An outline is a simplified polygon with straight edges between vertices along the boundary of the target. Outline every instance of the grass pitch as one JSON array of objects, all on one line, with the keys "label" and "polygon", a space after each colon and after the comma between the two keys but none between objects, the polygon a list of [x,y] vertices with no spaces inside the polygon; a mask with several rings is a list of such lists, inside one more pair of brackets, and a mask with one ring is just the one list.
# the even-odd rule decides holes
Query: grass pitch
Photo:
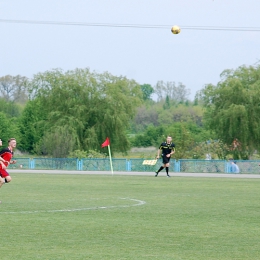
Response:
[{"label": "grass pitch", "polygon": [[258,179],[198,178],[137,176],[79,175],[41,174],[13,174],[13,182],[0,188],[0,216],[2,224],[1,229],[1,260],[16,260],[42,259],[47,260],[102,259],[197,259],[201,260],[206,259],[260,259],[259,235],[260,231],[260,209],[259,202],[260,192]]}]

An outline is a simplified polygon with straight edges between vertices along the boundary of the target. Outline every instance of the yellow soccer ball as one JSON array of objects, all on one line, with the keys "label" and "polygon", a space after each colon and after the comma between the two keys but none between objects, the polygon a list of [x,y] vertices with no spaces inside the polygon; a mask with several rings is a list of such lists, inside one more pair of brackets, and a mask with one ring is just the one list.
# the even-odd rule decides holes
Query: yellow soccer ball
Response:
[{"label": "yellow soccer ball", "polygon": [[179,26],[175,25],[171,28],[171,32],[174,34],[179,34],[181,30]]}]

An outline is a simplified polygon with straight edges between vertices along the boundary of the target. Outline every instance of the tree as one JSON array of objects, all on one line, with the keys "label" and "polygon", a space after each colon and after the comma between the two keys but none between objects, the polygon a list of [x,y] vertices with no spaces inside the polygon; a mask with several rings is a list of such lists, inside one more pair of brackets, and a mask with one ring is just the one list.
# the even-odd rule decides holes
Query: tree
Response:
[{"label": "tree", "polygon": [[42,137],[44,133],[46,126],[46,125],[47,116],[37,99],[32,101],[28,101],[23,111],[21,116],[18,121],[18,124],[21,136],[23,137],[19,143],[19,147],[21,150],[33,153],[35,148],[36,143],[38,143]]},{"label": "tree", "polygon": [[[27,115],[24,113],[23,122],[28,124],[33,129],[38,129],[35,134],[36,140],[43,137],[53,129],[57,127],[66,127],[72,130],[76,133],[78,142],[78,150],[101,150],[100,143],[109,135],[111,142],[111,148],[115,151],[127,151],[129,145],[126,133],[129,123],[136,113],[136,107],[141,103],[142,95],[140,87],[135,81],[126,79],[125,77],[116,77],[108,73],[99,74],[86,69],[76,69],[76,70],[64,72],[61,70],[55,70],[37,74],[28,84],[31,102],[30,106],[35,107],[34,116],[34,120],[28,119],[30,109],[25,108]],[[38,145],[42,143],[39,139]]]},{"label": "tree", "polygon": [[158,126],[158,113],[154,108],[154,106],[148,107],[147,107],[143,105],[137,108],[137,112],[132,123],[132,130],[135,132],[139,132],[145,130],[146,127],[150,125]]},{"label": "tree", "polygon": [[193,123],[178,122],[173,124],[162,127],[162,126],[155,127],[152,125],[148,126],[146,130],[141,134],[137,134],[133,139],[132,137],[132,142],[133,146],[141,147],[141,146],[145,147],[153,145],[157,147],[159,143],[166,139],[167,135],[172,136],[173,142],[177,144],[178,148],[178,153],[176,153],[178,158],[192,158],[193,154],[193,149],[197,143],[205,142],[205,141],[210,139],[210,135],[209,132],[200,127]]},{"label": "tree", "polygon": [[75,149],[77,149],[77,142],[78,144],[77,136],[74,129],[70,129],[69,130],[67,126],[61,126],[57,127],[54,127],[48,131],[44,133],[44,136],[36,146],[35,150],[36,150],[37,154],[42,155],[47,155],[56,158],[65,158]]},{"label": "tree", "polygon": [[2,112],[6,114],[7,116],[12,117],[19,117],[21,113],[22,109],[15,101],[8,101],[4,98],[2,97],[0,97],[0,112]]},{"label": "tree", "polygon": [[151,96],[154,92],[154,90],[150,84],[142,84],[144,85],[140,85],[142,93],[143,93],[143,99],[144,101],[149,100],[151,100]]},{"label": "tree", "polygon": [[165,103],[164,103],[163,107],[165,110],[170,108],[171,104],[170,106],[170,100],[168,94],[165,99]]},{"label": "tree", "polygon": [[[237,158],[248,159],[253,152],[260,149],[260,65],[254,66],[242,66],[235,70],[225,70],[221,75],[221,81],[215,86],[211,84],[207,85],[201,92],[206,109],[205,118],[208,127],[217,134],[217,138],[221,140],[226,144],[230,146],[230,152]],[[231,145],[236,138],[240,144],[233,148]]]},{"label": "tree", "polygon": [[192,158],[192,154],[193,154],[192,150],[194,146],[194,136],[191,132],[187,126],[187,124],[181,123],[176,123],[167,129],[168,132],[166,136],[169,135],[173,137],[173,141],[176,146],[176,150],[173,158],[180,159]]},{"label": "tree", "polygon": [[160,127],[155,127],[151,125],[149,125],[145,131],[144,132],[144,133],[136,135],[133,139],[132,142],[133,146],[139,147],[158,146],[158,143],[163,139],[164,133],[163,127],[159,126]]},{"label": "tree", "polygon": [[220,159],[224,160],[227,159],[227,156],[229,152],[229,147],[221,142],[220,140],[215,140],[209,139],[206,141],[197,143],[193,150],[194,156],[197,159],[204,159],[206,158],[206,154],[210,154],[212,159]]},{"label": "tree", "polygon": [[12,138],[16,138],[17,140],[18,145],[19,147],[20,137],[19,132],[17,127],[17,123],[15,118],[8,118],[7,115],[2,112],[0,112],[0,120],[1,124],[0,133],[0,138],[2,139],[4,147],[5,146],[7,146],[8,142],[7,143],[8,139]]},{"label": "tree", "polygon": [[[196,106],[188,106],[181,104],[177,104],[179,105],[172,106],[166,110],[161,110],[163,109],[158,109],[158,121],[160,125],[169,125],[173,123],[171,122],[194,122],[198,125],[202,126],[202,122],[203,112],[202,107]],[[165,109],[167,104],[166,102],[163,106],[164,109]]]},{"label": "tree", "polygon": [[7,76],[0,77],[0,93],[3,98],[7,101],[13,101],[23,103],[25,103],[28,99],[26,86],[27,78],[19,75],[15,76],[5,75]]},{"label": "tree", "polygon": [[188,97],[190,94],[190,90],[186,88],[185,84],[179,83],[176,86],[175,82],[168,82],[158,81],[154,88],[154,91],[157,96],[158,101],[165,99],[168,96],[169,99],[178,103],[180,102],[184,103],[187,99],[188,101]]}]

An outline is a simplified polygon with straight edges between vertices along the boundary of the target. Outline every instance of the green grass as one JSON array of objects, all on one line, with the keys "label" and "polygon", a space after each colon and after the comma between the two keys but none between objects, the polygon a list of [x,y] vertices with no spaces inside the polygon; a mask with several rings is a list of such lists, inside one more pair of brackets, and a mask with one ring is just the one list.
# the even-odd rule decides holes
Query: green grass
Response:
[{"label": "green grass", "polygon": [[[137,176],[81,175],[13,174],[13,182],[0,188],[0,197],[2,201],[0,205],[1,231],[1,260],[46,259],[54,260],[93,259],[197,259],[201,260],[206,259],[260,259],[259,235],[260,231],[260,206],[259,202],[260,192],[260,180],[253,179],[213,178],[196,178]],[[129,199],[145,201],[144,205],[132,206],[138,202]],[[62,212],[56,211],[66,209],[75,210]]]}]

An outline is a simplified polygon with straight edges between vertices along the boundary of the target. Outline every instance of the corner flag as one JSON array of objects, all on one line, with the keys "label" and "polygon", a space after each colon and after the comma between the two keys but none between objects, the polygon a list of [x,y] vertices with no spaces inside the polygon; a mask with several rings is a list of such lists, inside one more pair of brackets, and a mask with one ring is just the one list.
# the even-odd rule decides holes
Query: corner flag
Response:
[{"label": "corner flag", "polygon": [[113,171],[112,160],[110,148],[110,141],[108,137],[107,137],[105,141],[102,143],[101,147],[103,148],[107,146],[108,148],[109,155],[110,159],[110,162],[111,172],[113,176]]},{"label": "corner flag", "polygon": [[110,145],[110,141],[108,137],[107,137],[103,144],[100,146],[103,148]]}]

